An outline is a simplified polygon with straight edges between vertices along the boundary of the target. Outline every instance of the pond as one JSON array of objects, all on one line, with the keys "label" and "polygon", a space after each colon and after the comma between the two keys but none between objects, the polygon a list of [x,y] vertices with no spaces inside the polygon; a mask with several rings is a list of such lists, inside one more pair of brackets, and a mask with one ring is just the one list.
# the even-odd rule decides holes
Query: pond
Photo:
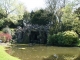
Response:
[{"label": "pond", "polygon": [[29,46],[25,44],[15,44],[17,45],[12,45],[9,49],[8,47],[7,53],[8,53],[13,56],[16,57],[20,58],[22,60],[80,60],[80,47],[63,47],[49,46],[45,46],[39,45]]}]

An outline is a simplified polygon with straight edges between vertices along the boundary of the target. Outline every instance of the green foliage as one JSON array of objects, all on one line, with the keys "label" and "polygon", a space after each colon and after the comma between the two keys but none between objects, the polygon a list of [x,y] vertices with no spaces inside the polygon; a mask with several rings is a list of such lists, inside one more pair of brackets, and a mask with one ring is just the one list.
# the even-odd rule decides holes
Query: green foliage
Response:
[{"label": "green foliage", "polygon": [[66,31],[62,33],[62,37],[61,38],[58,42],[60,45],[64,45],[73,46],[77,44],[78,42],[78,34],[76,32],[72,31]]},{"label": "green foliage", "polygon": [[50,35],[55,34],[59,32],[60,32],[61,26],[58,22],[56,22],[51,25],[53,26],[51,26],[49,31]]},{"label": "green foliage", "polygon": [[80,20],[74,20],[73,25],[72,31],[73,29],[79,36],[80,38]]},{"label": "green foliage", "polygon": [[[51,28],[50,28],[50,34],[52,35],[52,34],[54,34],[54,33],[63,32],[68,30],[74,30],[75,32],[77,32],[78,35],[80,36],[80,17],[79,16],[80,16],[80,8],[77,9],[76,10],[74,10],[74,7],[76,8],[75,6],[78,6],[75,4],[78,2],[77,0],[67,3],[65,2],[65,6],[57,10],[56,13],[57,15],[55,15],[57,17],[55,20],[54,18],[52,20],[53,21],[53,25],[51,26]],[[50,0],[48,0],[48,3],[49,5],[47,6],[52,5],[49,8],[54,7],[54,6],[57,6],[55,5],[53,6],[54,1],[53,3]],[[53,10],[54,11],[55,9],[51,9],[51,12]],[[57,21],[58,18],[59,22]],[[76,11],[74,12],[74,11]],[[56,4],[56,3],[55,3]],[[49,9],[48,9],[49,10]],[[51,20],[51,19],[50,20]]]},{"label": "green foliage", "polygon": [[0,27],[2,27],[8,24],[9,25],[14,24],[15,26],[18,22],[18,20],[22,20],[23,18],[24,10],[24,6],[21,2],[20,4],[17,0],[0,0]]},{"label": "green foliage", "polygon": [[1,30],[5,33],[7,33],[11,34],[11,31],[9,27],[8,26],[2,29],[4,30]]},{"label": "green foliage", "polygon": [[52,35],[49,35],[48,38],[47,44],[52,45],[56,45],[57,43],[56,39],[54,38],[56,38],[56,34]]},{"label": "green foliage", "polygon": [[72,6],[71,5],[67,5],[66,7],[62,9],[63,13],[62,20],[62,31],[73,30],[76,32],[77,32],[77,33],[80,37],[80,28],[79,24],[80,26],[79,13],[79,8],[74,12],[72,12]]},{"label": "green foliage", "polygon": [[75,20],[74,19],[73,28],[72,29],[77,32],[77,33],[79,36],[80,37],[80,7],[78,9],[77,8],[75,12],[74,10],[74,15],[75,13],[77,18],[78,16],[79,19]]},{"label": "green foliage", "polygon": [[77,9],[76,9],[74,13],[77,14],[77,18],[78,16],[80,21],[80,7]]},{"label": "green foliage", "polygon": [[26,11],[25,10],[23,17],[24,20],[30,20],[30,13],[29,13]]},{"label": "green foliage", "polygon": [[34,24],[45,25],[49,23],[49,17],[47,13],[47,11],[40,9],[42,10],[35,11],[37,12],[32,12],[31,15],[31,23]]},{"label": "green foliage", "polygon": [[71,30],[72,26],[72,23],[75,17],[74,16],[72,13],[72,7],[69,5],[62,9],[63,12],[62,19],[63,26],[62,27],[64,31],[67,30]]},{"label": "green foliage", "polygon": [[1,5],[0,8],[0,19],[5,17],[5,13],[4,9],[2,9]]},{"label": "green foliage", "polygon": [[67,5],[66,7],[62,9],[63,13],[62,18],[62,31],[73,30],[73,27],[74,29],[75,25],[77,25],[76,28],[78,25],[80,23],[75,23],[80,21],[79,20],[77,16],[73,11],[72,13],[72,6],[71,5]]},{"label": "green foliage", "polygon": [[5,13],[4,9],[2,9],[1,5],[0,7],[0,27],[3,25],[5,17]]},{"label": "green foliage", "polygon": [[4,22],[4,18],[0,19],[0,27],[2,27]]},{"label": "green foliage", "polygon": [[56,34],[50,35],[48,38],[48,44],[55,45],[68,46],[74,46],[78,44],[79,40],[78,34],[76,32],[72,31],[67,31],[63,32],[62,33],[60,32]]}]

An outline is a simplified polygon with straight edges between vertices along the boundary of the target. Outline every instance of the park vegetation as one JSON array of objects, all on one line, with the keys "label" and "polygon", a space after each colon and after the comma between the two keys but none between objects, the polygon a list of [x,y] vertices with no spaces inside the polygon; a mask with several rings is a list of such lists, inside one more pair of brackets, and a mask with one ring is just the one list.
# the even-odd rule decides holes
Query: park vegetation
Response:
[{"label": "park vegetation", "polygon": [[1,29],[6,26],[6,24],[10,26],[10,28],[16,28],[17,25],[18,27],[18,25],[23,27],[23,20],[24,20],[28,21],[28,23],[41,25],[45,25],[50,24],[50,27],[47,40],[47,44],[52,45],[68,46],[78,46],[80,43],[80,9],[79,5],[80,1],[78,0],[69,1],[67,0],[46,0],[46,8],[44,9],[40,9],[35,11],[29,12],[26,10],[25,11],[25,6],[21,3],[19,3],[15,0],[2,0],[0,1],[4,3],[0,3],[0,29]]}]

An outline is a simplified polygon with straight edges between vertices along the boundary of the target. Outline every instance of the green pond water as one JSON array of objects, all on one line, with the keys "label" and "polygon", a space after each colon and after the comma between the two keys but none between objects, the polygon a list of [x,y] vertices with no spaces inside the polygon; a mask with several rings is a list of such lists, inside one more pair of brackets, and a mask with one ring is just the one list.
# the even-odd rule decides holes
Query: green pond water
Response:
[{"label": "green pond water", "polygon": [[12,45],[9,49],[8,47],[7,53],[9,53],[9,54],[22,60],[80,60],[80,47],[63,47],[49,46],[45,46],[39,45],[29,46],[25,44],[24,45],[18,44],[16,45]]}]

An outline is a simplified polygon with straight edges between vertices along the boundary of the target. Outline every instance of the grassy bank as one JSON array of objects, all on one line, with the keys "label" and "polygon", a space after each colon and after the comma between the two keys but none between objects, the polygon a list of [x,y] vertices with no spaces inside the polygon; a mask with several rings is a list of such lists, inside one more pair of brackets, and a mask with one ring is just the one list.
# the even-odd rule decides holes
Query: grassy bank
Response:
[{"label": "grassy bank", "polygon": [[12,56],[5,52],[5,51],[4,47],[0,46],[0,60],[21,60],[17,58]]}]

